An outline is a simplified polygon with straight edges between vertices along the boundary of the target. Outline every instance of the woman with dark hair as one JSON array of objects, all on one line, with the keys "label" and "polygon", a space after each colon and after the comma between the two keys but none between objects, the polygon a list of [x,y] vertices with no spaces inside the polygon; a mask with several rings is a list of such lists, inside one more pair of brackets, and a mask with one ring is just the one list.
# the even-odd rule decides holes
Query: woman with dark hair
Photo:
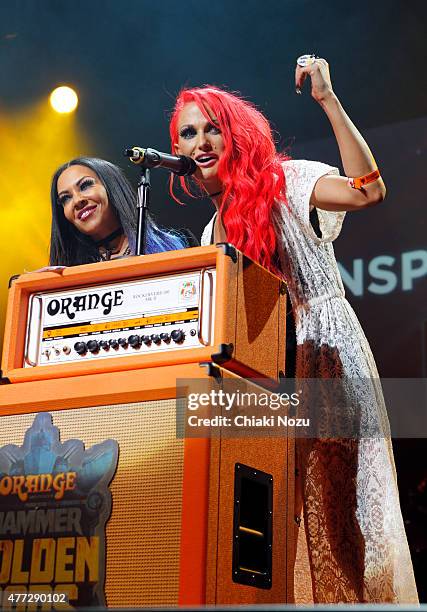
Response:
[{"label": "woman with dark hair", "polygon": [[[64,164],[54,173],[51,188],[52,220],[50,254],[50,266],[71,266],[131,255],[135,253],[137,219],[136,206],[136,194],[120,169],[108,161],[96,158],[79,157]],[[185,237],[178,232],[161,230],[148,216],[146,239],[146,253],[153,253],[184,248],[189,246]]]},{"label": "woman with dark hair", "polygon": [[353,424],[360,435],[335,436],[326,427],[326,435],[307,441],[297,440],[297,454],[304,519],[299,530],[295,567],[295,596],[297,602],[382,602],[405,603],[417,602],[417,592],[401,512],[387,416],[376,367],[369,345],[353,310],[347,301],[331,243],[339,234],[346,211],[363,210],[381,202],[385,195],[385,187],[368,146],[343,109],[333,90],[326,60],[312,56],[301,56],[296,67],[296,85],[298,94],[307,76],[311,82],[311,93],[329,118],[337,141],[346,177],[340,177],[338,170],[322,163],[291,159],[277,152],[268,121],[254,106],[237,95],[212,86],[182,90],[178,97],[170,124],[172,152],[193,157],[198,169],[191,178],[180,177],[181,186],[187,194],[201,193],[210,197],[217,211],[203,232],[202,245],[227,241],[286,281],[295,317],[297,346],[296,379],[328,378],[336,381],[336,389],[344,395],[339,410],[334,396],[322,415],[332,426],[337,419]]}]

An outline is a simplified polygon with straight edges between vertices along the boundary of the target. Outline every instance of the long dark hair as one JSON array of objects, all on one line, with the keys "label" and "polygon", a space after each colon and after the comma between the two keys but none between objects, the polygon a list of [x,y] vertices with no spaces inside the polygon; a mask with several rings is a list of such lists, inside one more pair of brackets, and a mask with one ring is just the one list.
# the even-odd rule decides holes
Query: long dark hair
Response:
[{"label": "long dark hair", "polygon": [[[124,232],[128,239],[131,252],[135,254],[135,240],[137,223],[136,202],[136,194],[120,168],[105,160],[97,158],[80,157],[72,160],[59,167],[52,178],[51,191],[52,219],[50,249],[50,265],[63,265],[70,266],[101,261],[99,251],[92,239],[79,231],[76,227],[65,218],[63,207],[58,203],[57,182],[62,172],[71,166],[76,165],[86,166],[96,173],[106,190],[110,205],[114,208]],[[163,230],[158,227],[150,216],[147,223],[146,246],[146,253],[152,253],[185,248],[188,244],[184,236],[172,230]]]}]

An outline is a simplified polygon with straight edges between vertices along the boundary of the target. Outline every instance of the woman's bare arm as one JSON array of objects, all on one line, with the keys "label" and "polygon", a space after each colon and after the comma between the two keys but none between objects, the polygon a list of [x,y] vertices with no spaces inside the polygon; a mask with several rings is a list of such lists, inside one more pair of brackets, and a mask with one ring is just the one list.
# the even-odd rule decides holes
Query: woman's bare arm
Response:
[{"label": "woman's bare arm", "polygon": [[[347,176],[352,178],[366,175],[377,169],[377,165],[368,145],[345,111],[333,90],[329,72],[328,64],[325,59],[317,58],[313,63],[305,67],[301,67],[297,65],[295,79],[297,90],[301,89],[306,78],[310,76],[311,84],[311,95],[323,108],[331,124],[337,141],[344,170]],[[382,177],[360,189],[355,189],[351,187],[347,178],[327,175],[320,178],[315,185],[311,199],[311,204],[321,209],[333,211],[349,211],[361,209],[375,205],[384,199],[386,190]]]}]

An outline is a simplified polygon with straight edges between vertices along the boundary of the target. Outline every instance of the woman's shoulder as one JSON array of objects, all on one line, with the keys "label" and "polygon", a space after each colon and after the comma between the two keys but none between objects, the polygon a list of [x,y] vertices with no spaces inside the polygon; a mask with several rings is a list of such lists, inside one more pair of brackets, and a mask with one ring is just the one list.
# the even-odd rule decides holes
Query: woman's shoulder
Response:
[{"label": "woman's shoulder", "polygon": [[339,174],[338,169],[323,162],[303,159],[288,159],[281,163],[285,174],[286,180],[292,181],[296,180],[301,181],[307,178],[310,178],[314,176],[321,176],[325,174]]},{"label": "woman's shoulder", "polygon": [[324,175],[331,174],[339,175],[339,170],[336,168],[322,162],[302,159],[287,159],[282,164],[285,177],[287,199],[289,200],[309,198],[317,180]]},{"label": "woman's shoulder", "polygon": [[318,235],[314,229],[310,217],[313,207],[311,203],[311,196],[316,183],[322,176],[329,174],[339,175],[339,169],[322,162],[305,160],[292,160],[283,161],[283,166],[286,182],[286,203],[282,202],[279,211],[285,224],[296,222],[307,238],[316,244],[323,242],[330,242],[338,236],[341,228],[345,213],[330,212],[322,210],[317,210],[319,230]]}]

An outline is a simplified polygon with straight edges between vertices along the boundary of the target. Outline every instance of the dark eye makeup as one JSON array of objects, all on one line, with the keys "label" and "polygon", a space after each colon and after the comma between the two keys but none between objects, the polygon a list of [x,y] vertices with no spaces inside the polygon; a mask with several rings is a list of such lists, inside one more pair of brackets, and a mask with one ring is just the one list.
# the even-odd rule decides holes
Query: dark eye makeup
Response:
[{"label": "dark eye makeup", "polygon": [[[85,178],[79,185],[80,191],[83,191],[88,188],[94,185],[95,183],[94,179],[90,178]],[[68,193],[64,193],[64,194],[58,197],[58,204],[63,207],[65,206],[70,198],[70,196]]]},{"label": "dark eye makeup", "polygon": [[187,139],[194,137],[196,135],[196,131],[193,127],[189,127],[189,126],[181,129],[180,134],[181,137]]},{"label": "dark eye makeup", "polygon": [[[197,135],[196,129],[192,126],[187,126],[182,128],[179,135],[185,139],[190,139]],[[216,135],[221,133],[221,131],[218,126],[217,126],[212,123],[208,123],[204,131]]]},{"label": "dark eye makeup", "polygon": [[217,125],[213,124],[209,124],[208,127],[208,131],[215,135],[217,134],[221,134],[221,131]]},{"label": "dark eye makeup", "polygon": [[64,194],[60,196],[59,196],[57,200],[58,204],[59,205],[63,207],[65,206],[70,196],[68,194]]},{"label": "dark eye makeup", "polygon": [[95,183],[94,179],[89,178],[85,178],[80,184],[80,190],[83,190],[95,184]]}]

